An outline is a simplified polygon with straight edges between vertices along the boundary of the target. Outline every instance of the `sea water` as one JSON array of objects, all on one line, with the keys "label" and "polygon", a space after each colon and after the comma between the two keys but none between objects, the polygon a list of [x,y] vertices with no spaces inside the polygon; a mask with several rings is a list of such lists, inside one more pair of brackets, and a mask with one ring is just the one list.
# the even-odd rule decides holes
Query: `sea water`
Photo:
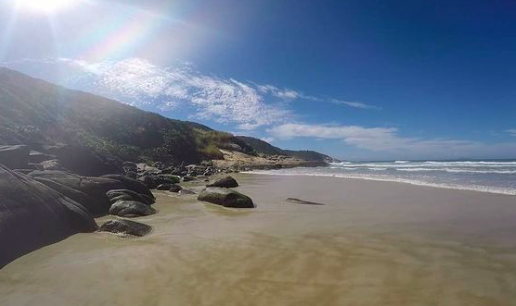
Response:
[{"label": "sea water", "polygon": [[502,194],[516,195],[516,160],[467,160],[465,161],[391,161],[369,162],[345,162],[333,163],[328,167],[304,168],[297,168],[267,171],[256,171],[262,174],[314,176],[323,176],[396,182],[443,188],[469,190]]}]

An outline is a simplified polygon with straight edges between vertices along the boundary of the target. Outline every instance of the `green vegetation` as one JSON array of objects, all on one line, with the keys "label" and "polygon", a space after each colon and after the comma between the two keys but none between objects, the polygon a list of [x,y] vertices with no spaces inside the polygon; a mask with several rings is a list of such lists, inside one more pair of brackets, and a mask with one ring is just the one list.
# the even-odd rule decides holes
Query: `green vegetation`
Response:
[{"label": "green vegetation", "polygon": [[243,136],[238,136],[238,138],[248,143],[257,153],[267,155],[283,155],[295,157],[307,161],[326,161],[333,159],[329,156],[318,152],[312,151],[301,151],[283,150],[268,143],[262,140],[256,138]]},{"label": "green vegetation", "polygon": [[34,147],[64,143],[90,146],[98,152],[118,157],[124,160],[139,162],[148,162],[159,161],[177,163],[193,163],[205,159],[221,158],[222,154],[219,149],[237,150],[250,154],[255,154],[252,148],[229,133],[218,132],[197,123],[174,120],[105,98],[82,92],[70,90],[6,69],[0,68],[0,144],[28,144]]}]

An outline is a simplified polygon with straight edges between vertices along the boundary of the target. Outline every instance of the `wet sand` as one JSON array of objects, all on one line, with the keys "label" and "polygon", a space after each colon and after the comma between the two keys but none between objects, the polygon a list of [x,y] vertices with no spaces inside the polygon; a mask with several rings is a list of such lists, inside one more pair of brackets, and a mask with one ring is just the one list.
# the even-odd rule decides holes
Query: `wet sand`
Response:
[{"label": "wet sand", "polygon": [[[467,191],[449,190],[395,183],[316,177],[287,177],[241,174],[236,177],[242,185],[239,190],[252,197],[259,207],[249,210],[234,210],[197,202],[195,196],[183,197],[165,193],[156,193],[158,214],[137,219],[155,227],[148,237],[129,239],[107,234],[80,234],[22,257],[0,271],[0,305],[150,305],[394,305],[432,305],[503,306],[516,304],[516,197]],[[302,204],[287,198],[323,204],[319,205]],[[110,219],[104,216],[98,223]]]}]

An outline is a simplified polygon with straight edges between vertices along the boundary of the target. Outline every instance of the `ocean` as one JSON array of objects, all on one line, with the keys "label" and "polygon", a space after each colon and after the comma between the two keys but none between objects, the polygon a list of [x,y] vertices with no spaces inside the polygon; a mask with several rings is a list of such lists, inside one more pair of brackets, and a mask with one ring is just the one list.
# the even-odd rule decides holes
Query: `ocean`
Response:
[{"label": "ocean", "polygon": [[392,161],[370,162],[345,162],[333,163],[328,167],[298,168],[264,171],[254,171],[254,173],[279,175],[321,176],[384,181],[389,181],[442,188],[468,190],[501,194],[516,195],[516,160],[470,160],[468,161]]}]

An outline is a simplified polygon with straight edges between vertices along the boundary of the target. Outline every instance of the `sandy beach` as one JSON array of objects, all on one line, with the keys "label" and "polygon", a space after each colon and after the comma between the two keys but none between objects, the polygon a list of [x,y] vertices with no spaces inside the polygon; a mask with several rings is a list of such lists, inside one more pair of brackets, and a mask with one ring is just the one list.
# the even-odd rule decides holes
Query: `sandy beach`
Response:
[{"label": "sandy beach", "polygon": [[[0,270],[0,305],[54,305],[320,305],[428,305],[507,306],[516,299],[516,197],[469,191],[441,189],[397,183],[321,177],[305,177],[240,174],[234,176],[240,183],[239,190],[253,198],[258,208],[249,210],[235,210],[198,202],[194,196],[179,196],[164,192],[156,192],[158,214],[137,219],[153,227],[153,233],[143,238],[123,238],[104,233],[80,234],[22,257]],[[310,205],[288,202],[287,197],[325,204]],[[111,217],[96,220],[100,224]],[[192,186],[199,191],[202,186]]]}]

